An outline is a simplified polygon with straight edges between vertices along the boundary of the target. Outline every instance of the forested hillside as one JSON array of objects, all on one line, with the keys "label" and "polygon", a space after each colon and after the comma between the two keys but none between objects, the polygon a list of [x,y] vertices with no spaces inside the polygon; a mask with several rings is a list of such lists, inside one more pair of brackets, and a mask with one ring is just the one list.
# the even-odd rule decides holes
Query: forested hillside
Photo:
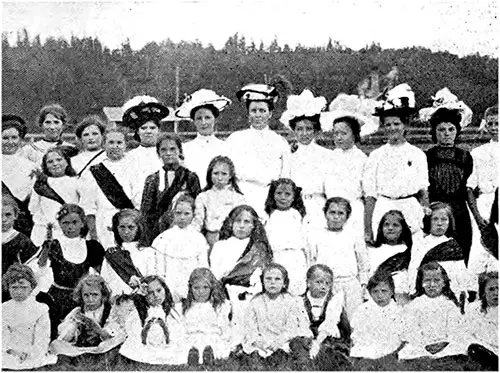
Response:
[{"label": "forested hillside", "polygon": [[[329,102],[340,92],[356,94],[358,84],[375,69],[383,76],[395,65],[399,71],[399,82],[406,82],[414,89],[418,107],[428,106],[431,97],[437,90],[446,86],[474,111],[473,125],[477,126],[485,109],[498,101],[498,59],[477,55],[460,58],[447,52],[434,53],[428,49],[417,47],[401,49],[382,49],[375,44],[357,52],[331,41],[323,47],[314,48],[298,46],[293,49],[286,45],[280,46],[277,39],[268,45],[250,43],[237,34],[228,39],[223,49],[217,50],[212,46],[204,46],[198,42],[173,43],[170,39],[159,43],[152,42],[135,52],[127,42],[119,49],[111,50],[103,46],[97,38],[49,39],[42,43],[39,36],[32,37],[25,30],[19,34],[16,45],[10,45],[6,38],[2,38],[2,112],[18,114],[26,118],[30,127],[34,125],[38,111],[45,103],[60,102],[70,113],[72,123],[79,121],[87,114],[102,114],[102,106],[120,106],[128,99],[138,94],[149,94],[171,106],[176,106],[176,68],[178,68],[180,97],[201,88],[210,88],[236,101],[235,93],[244,83],[268,81],[278,73],[291,83],[291,93],[300,93],[302,89],[308,87],[318,94],[325,96]],[[230,130],[243,127],[245,123],[244,107],[235,101],[220,118],[219,130]],[[278,105],[275,118],[279,117],[287,101],[282,99]]]}]

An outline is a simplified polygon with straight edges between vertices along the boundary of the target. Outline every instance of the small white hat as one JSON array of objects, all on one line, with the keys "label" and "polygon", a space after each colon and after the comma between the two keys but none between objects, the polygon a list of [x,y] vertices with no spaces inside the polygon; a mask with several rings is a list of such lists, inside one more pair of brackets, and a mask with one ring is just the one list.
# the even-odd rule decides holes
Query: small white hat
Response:
[{"label": "small white hat", "polygon": [[211,90],[205,89],[201,89],[188,96],[180,107],[176,110],[175,115],[180,118],[190,118],[191,112],[195,109],[202,106],[209,105],[213,106],[220,112],[226,108],[227,106],[231,104],[231,100],[223,96],[218,95],[217,93]]},{"label": "small white hat", "polygon": [[160,120],[169,115],[169,109],[161,103],[155,98],[147,95],[136,96],[126,102],[122,107],[123,114],[122,121],[123,125],[129,127],[136,129],[144,119],[155,119]]},{"label": "small white hat", "polygon": [[356,95],[348,95],[344,93],[340,93],[329,105],[329,111],[321,113],[320,120],[323,132],[332,130],[334,121],[339,118],[344,117],[350,117],[356,120],[359,124],[361,129],[360,136],[367,136],[377,131],[379,127],[379,119],[372,115],[374,108],[377,103],[374,99],[363,99]]},{"label": "small white hat", "polygon": [[432,96],[433,102],[432,107],[424,108],[419,111],[419,117],[420,121],[425,122],[429,121],[429,120],[435,112],[437,110],[441,108],[454,109],[459,110],[462,119],[460,125],[462,129],[467,126],[471,123],[472,119],[473,112],[463,101],[459,101],[457,96],[452,93],[447,87],[445,87],[437,92],[435,96]]},{"label": "small white hat", "polygon": [[416,111],[415,106],[415,97],[414,93],[408,84],[404,83],[395,87],[388,91],[385,95],[384,100],[378,101],[375,111],[373,115],[378,116],[385,116],[389,115],[393,113],[402,113],[411,114]]},{"label": "small white hat", "polygon": [[256,84],[252,83],[245,86],[236,92],[236,97],[241,101],[270,101],[276,103],[278,99],[278,93],[275,87],[265,84]]},{"label": "small white hat", "polygon": [[285,126],[289,127],[289,122],[295,118],[300,117],[311,117],[320,114],[322,110],[326,107],[327,101],[323,96],[314,97],[313,93],[309,89],[304,89],[300,95],[292,95],[288,96],[287,101],[287,109],[283,113],[280,120]]}]

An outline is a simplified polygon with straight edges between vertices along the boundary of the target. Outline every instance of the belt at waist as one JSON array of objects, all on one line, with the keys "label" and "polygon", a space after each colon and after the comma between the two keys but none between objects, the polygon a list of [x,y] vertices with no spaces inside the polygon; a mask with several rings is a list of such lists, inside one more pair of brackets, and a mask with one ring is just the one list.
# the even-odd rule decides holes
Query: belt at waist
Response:
[{"label": "belt at waist", "polygon": [[392,197],[385,195],[380,195],[380,196],[388,199],[397,200],[407,199],[416,197],[416,194],[413,194],[411,195],[399,197]]}]

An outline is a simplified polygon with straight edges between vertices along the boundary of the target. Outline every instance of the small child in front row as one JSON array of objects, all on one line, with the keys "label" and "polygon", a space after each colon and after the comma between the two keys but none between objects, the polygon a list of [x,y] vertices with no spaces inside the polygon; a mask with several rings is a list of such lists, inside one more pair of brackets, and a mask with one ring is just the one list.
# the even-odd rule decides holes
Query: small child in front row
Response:
[{"label": "small child in front row", "polygon": [[181,193],[173,203],[173,220],[172,227],[162,233],[153,240],[152,247],[156,252],[158,267],[161,271],[157,274],[164,278],[173,296],[174,302],[180,301],[188,291],[188,279],[191,273],[196,267],[208,267],[208,245],[204,236],[194,228],[191,224],[194,214],[195,201],[188,193]]},{"label": "small child in front row", "polygon": [[[388,361],[389,355],[393,355],[393,359],[397,361],[397,356],[395,353],[402,343],[400,336],[402,327],[401,318],[401,309],[396,303],[394,298],[395,292],[394,282],[391,274],[378,271],[370,278],[367,287],[371,299],[358,307],[354,314],[351,325],[353,330],[352,335],[353,346],[351,350],[351,357],[370,359],[370,364],[374,364],[373,359],[379,359],[386,358],[382,361]],[[364,370],[359,367],[355,370]],[[385,367],[382,365],[381,370]]]},{"label": "small child in front row", "polygon": [[265,210],[269,217],[265,225],[265,227],[271,247],[273,251],[273,261],[282,265],[290,272],[290,281],[289,292],[293,295],[299,296],[305,292],[306,286],[304,279],[308,267],[307,262],[305,239],[303,225],[303,219],[306,214],[306,210],[301,195],[301,188],[296,185],[291,179],[281,178],[271,182],[265,206]]},{"label": "small child in front row", "polygon": [[136,308],[129,313],[125,322],[125,330],[127,338],[118,352],[127,359],[150,364],[185,364],[187,352],[182,342],[185,333],[181,317],[175,309],[173,299],[167,284],[161,277],[153,275],[142,278],[140,288],[146,294],[136,293],[134,301]]},{"label": "small child in front row", "polygon": [[310,234],[309,241],[311,260],[312,264],[321,263],[326,265],[332,269],[334,274],[334,288],[335,292],[342,289],[345,296],[344,308],[350,321],[357,306],[363,303],[365,287],[368,280],[369,266],[369,261],[365,243],[360,236],[351,230],[344,227],[351,213],[351,205],[347,199],[340,197],[334,197],[327,200],[323,209],[327,224],[327,228]]},{"label": "small child in front row", "polygon": [[460,311],[460,305],[450,286],[450,280],[444,268],[438,262],[429,262],[418,269],[416,284],[416,291],[411,302],[402,311],[402,330],[401,339],[408,343],[398,352],[398,358],[404,360],[423,357],[438,358],[454,355],[466,355],[467,345],[463,339],[466,326]]},{"label": "small child in front row", "polygon": [[187,295],[178,306],[178,312],[182,315],[182,319],[186,332],[186,343],[190,349],[188,359],[188,365],[198,365],[201,358],[205,366],[213,365],[214,359],[228,358],[231,348],[231,325],[230,320],[231,306],[223,287],[208,268],[196,268],[189,277],[189,289]]},{"label": "small child in front row", "polygon": [[48,305],[36,302],[33,291],[37,284],[33,270],[25,264],[13,263],[2,277],[3,286],[10,294],[12,299],[2,304],[2,369],[25,370],[41,367],[45,365],[56,363],[58,357],[49,354],[50,330],[50,323]]},{"label": "small child in front row", "polygon": [[486,370],[498,371],[498,272],[484,272],[479,275],[478,284],[479,282],[478,290],[479,300],[470,304],[466,309],[465,315],[469,332],[471,343],[468,348],[468,353],[471,358],[477,361],[485,366]]},{"label": "small child in front row", "polygon": [[394,297],[397,302],[404,304],[409,301],[409,295],[410,287],[408,281],[408,268],[411,257],[413,243],[411,231],[401,211],[397,210],[390,210],[383,215],[378,227],[376,239],[373,247],[367,247],[370,260],[370,274],[373,275],[377,272],[387,273],[391,274],[393,282],[395,286],[394,293]]},{"label": "small child in front row", "polygon": [[111,308],[110,299],[111,293],[105,281],[100,275],[94,274],[90,274],[81,278],[74,290],[73,295],[74,300],[79,306],[73,309],[65,318],[58,327],[58,340],[68,342],[76,347],[96,347],[103,341],[112,338],[110,334],[104,327],[110,314]]},{"label": "small child in front row", "polygon": [[277,353],[276,359],[280,359],[279,355],[290,351],[289,342],[298,337],[312,337],[307,317],[297,298],[288,293],[289,278],[287,270],[280,264],[272,263],[263,270],[261,278],[263,290],[250,301],[245,318],[246,325],[243,343],[243,351],[249,355],[255,352],[262,358],[268,358]]},{"label": "small child in front row", "polygon": [[350,343],[350,326],[343,308],[344,302],[344,294],[342,290],[333,294],[333,287],[334,275],[331,269],[327,266],[323,264],[315,264],[308,269],[306,276],[307,290],[305,294],[300,298],[304,305],[304,308],[309,320],[309,327],[313,334],[313,338],[309,338],[303,346],[306,350],[302,349],[302,356],[306,353],[313,359],[317,367],[322,370],[347,370],[352,366],[346,357],[349,355]]},{"label": "small child in front row", "polygon": [[206,186],[203,190],[197,197],[195,203],[195,213],[192,225],[200,232],[205,232],[206,239],[211,249],[219,239],[220,230],[224,220],[231,210],[235,207],[245,203],[245,199],[237,183],[235,168],[231,159],[225,156],[217,156],[211,160],[207,169]]}]

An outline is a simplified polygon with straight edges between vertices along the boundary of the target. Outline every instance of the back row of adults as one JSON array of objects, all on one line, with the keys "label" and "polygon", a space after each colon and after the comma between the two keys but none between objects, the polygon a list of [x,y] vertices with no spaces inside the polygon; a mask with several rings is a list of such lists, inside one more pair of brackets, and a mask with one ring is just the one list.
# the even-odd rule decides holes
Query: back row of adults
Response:
[{"label": "back row of adults", "polygon": [[[470,152],[456,146],[467,114],[459,100],[436,101],[429,116],[430,132],[435,146],[425,152],[405,141],[406,129],[416,111],[414,94],[408,85],[402,84],[389,91],[382,100],[370,106],[371,113],[361,108],[368,103],[358,98],[358,107],[352,108],[341,94],[327,108],[325,97],[316,97],[308,90],[288,97],[286,110],[280,119],[296,140],[290,145],[284,137],[269,128],[278,96],[276,88],[265,84],[249,84],[235,94],[246,106],[250,128],[234,132],[224,141],[214,136],[217,118],[231,100],[210,90],[202,89],[193,93],[175,113],[178,117],[193,120],[198,134],[194,140],[183,143],[176,134],[160,134],[160,121],[170,113],[168,108],[151,96],[136,96],[123,105],[123,128],[104,124],[98,117],[90,116],[81,121],[75,131],[81,149],[62,140],[61,135],[67,123],[67,112],[60,105],[48,105],[41,110],[38,122],[43,131],[43,139],[22,145],[27,130],[23,119],[15,115],[2,115],[2,192],[14,196],[24,212],[16,227],[30,236],[37,247],[46,239],[47,224],[56,222],[56,214],[62,203],[77,203],[85,209],[91,237],[99,240],[106,247],[114,246],[113,234],[110,230],[112,216],[122,208],[140,208],[147,223],[146,245],[170,225],[169,209],[179,192],[186,191],[194,198],[204,189],[210,189],[214,182],[207,172],[210,161],[218,155],[228,156],[233,162],[241,192],[248,203],[265,219],[265,202],[270,182],[279,178],[291,178],[301,189],[306,211],[305,222],[309,229],[322,228],[325,223],[322,208],[328,197],[344,197],[350,201],[353,211],[348,223],[355,233],[363,234],[366,242],[371,243],[381,217],[389,210],[402,211],[414,235],[420,235],[422,218],[431,202],[439,201],[451,204],[456,224],[457,238],[467,262],[478,267],[476,273],[484,271],[485,259],[492,255],[481,243],[481,234],[488,226],[497,184],[498,107],[489,108],[484,115],[483,126],[492,140]],[[366,156],[357,146],[361,138],[378,130],[379,123],[385,132],[387,143]],[[219,230],[228,211],[212,214],[200,228],[212,245],[217,239]],[[322,131],[333,131],[335,150],[329,150],[316,142]],[[139,146],[127,152],[126,128],[132,129]],[[475,249],[475,262],[470,256],[473,240]],[[59,234],[54,223],[54,235]],[[223,172],[221,178],[231,176]]]}]

